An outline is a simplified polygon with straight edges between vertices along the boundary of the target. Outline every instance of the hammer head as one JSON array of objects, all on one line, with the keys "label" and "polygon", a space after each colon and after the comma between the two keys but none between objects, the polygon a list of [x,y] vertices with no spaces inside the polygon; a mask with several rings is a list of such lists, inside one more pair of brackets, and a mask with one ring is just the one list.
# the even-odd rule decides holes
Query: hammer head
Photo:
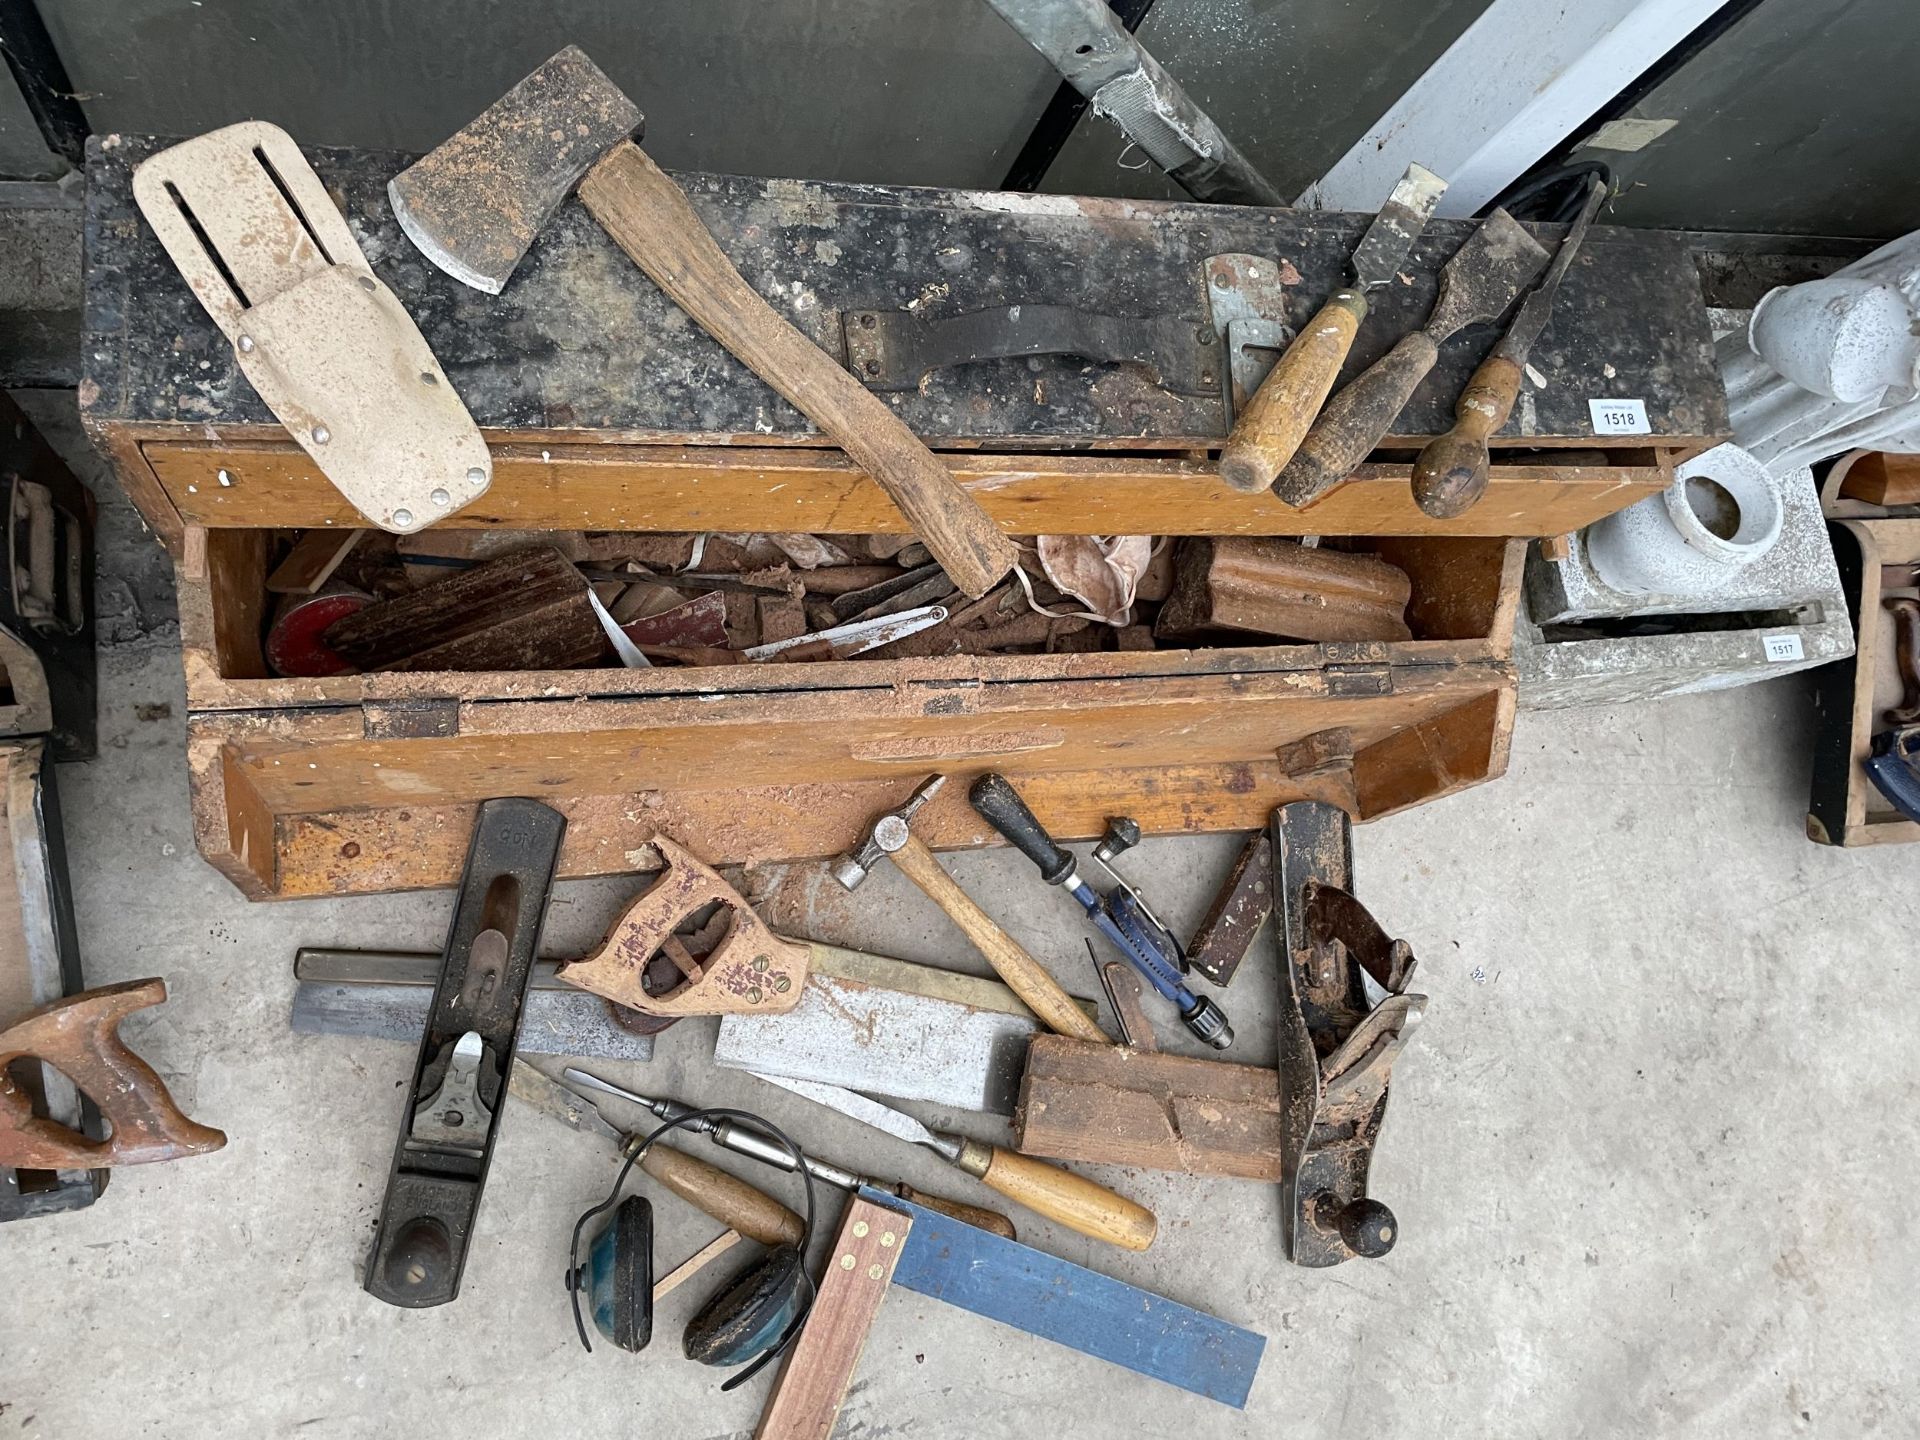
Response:
[{"label": "hammer head", "polygon": [[541,229],[591,165],[643,126],[642,113],[578,47],[568,46],[526,77],[480,116],[388,183],[389,200],[402,229],[429,260],[454,278],[490,294],[498,294]]},{"label": "hammer head", "polygon": [[903,805],[878,817],[857,849],[841,856],[831,865],[834,877],[848,892],[857,889],[884,856],[895,853],[905,846],[911,821],[920,809],[945,783],[945,775],[935,775],[922,782]]}]

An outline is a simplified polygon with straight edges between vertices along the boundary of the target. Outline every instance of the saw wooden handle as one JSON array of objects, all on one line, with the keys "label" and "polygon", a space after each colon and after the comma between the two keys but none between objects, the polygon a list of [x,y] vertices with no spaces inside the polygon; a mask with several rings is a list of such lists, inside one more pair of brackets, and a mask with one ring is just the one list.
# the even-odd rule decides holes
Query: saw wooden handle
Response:
[{"label": "saw wooden handle", "polygon": [[1310,505],[1345,482],[1386,435],[1416,388],[1432,369],[1439,351],[1436,342],[1423,329],[1404,336],[1391,350],[1339,392],[1323,411],[1273,485],[1273,493],[1295,509]]},{"label": "saw wooden handle", "polygon": [[1411,480],[1413,495],[1422,512],[1440,519],[1455,518],[1476,503],[1487,488],[1490,460],[1489,439],[1505,423],[1518,396],[1523,372],[1522,365],[1496,354],[1483,362],[1474,372],[1456,404],[1454,426],[1424,447],[1414,463]]},{"label": "saw wooden handle", "polygon": [[946,872],[923,841],[909,831],[905,845],[892,855],[896,863],[948,916],[987,959],[1001,979],[1042,1022],[1055,1032],[1098,1043],[1112,1044],[1111,1040],[1074,1002],[1048,971],[974,902]]},{"label": "saw wooden handle", "polygon": [[[218,1150],[227,1142],[223,1132],[194,1122],[178,1109],[160,1076],[124,1044],[118,1026],[132,1012],[163,1003],[167,994],[164,981],[155,978],[101,987],[52,1002],[0,1032],[0,1167],[55,1170],[84,1169],[164,1161]],[[7,1066],[21,1057],[36,1059],[56,1067],[96,1104],[112,1128],[108,1139],[95,1141],[56,1122],[35,1116],[30,1096],[7,1075]]]},{"label": "saw wooden handle", "polygon": [[746,282],[695,213],[682,190],[635,145],[622,142],[591,168],[579,188],[582,201],[617,244],[664,292],[757,375],[810,418],[884,488],[956,585],[977,599],[1013,567],[1018,552],[984,511],[891,409],[777,312]]},{"label": "saw wooden handle", "polygon": [[970,1140],[964,1147],[959,1164],[1003,1196],[1081,1234],[1136,1252],[1150,1248],[1157,1234],[1157,1219],[1151,1211],[1095,1182],[1047,1162]]},{"label": "saw wooden handle", "polygon": [[711,1164],[658,1141],[640,1161],[642,1169],[676,1195],[733,1230],[766,1246],[798,1245],[804,1229],[800,1216],[764,1192]]},{"label": "saw wooden handle", "polygon": [[1248,494],[1267,490],[1301,444],[1332,387],[1369,307],[1362,291],[1343,289],[1332,296],[1293,340],[1236,421],[1221,455],[1218,474],[1229,487]]}]

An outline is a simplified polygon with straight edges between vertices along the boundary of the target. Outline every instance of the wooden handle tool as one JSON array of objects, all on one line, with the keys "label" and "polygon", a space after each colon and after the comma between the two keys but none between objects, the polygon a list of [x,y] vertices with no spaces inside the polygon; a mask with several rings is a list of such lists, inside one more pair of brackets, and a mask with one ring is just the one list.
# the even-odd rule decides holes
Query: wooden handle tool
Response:
[{"label": "wooden handle tool", "polygon": [[1007,1198],[1077,1232],[1136,1252],[1150,1248],[1157,1234],[1157,1219],[1153,1212],[1091,1180],[1044,1161],[976,1141],[965,1140],[955,1164]]},{"label": "wooden handle tool", "polygon": [[1336,292],[1298,334],[1235,423],[1221,457],[1219,474],[1230,487],[1249,494],[1266,490],[1297,451],[1329,393],[1369,309],[1366,291],[1388,284],[1423,231],[1447,184],[1418,163],[1409,167],[1359,241],[1351,257],[1351,285]]},{"label": "wooden handle tool", "polygon": [[954,582],[971,597],[980,597],[1013,567],[1018,552],[980,506],[890,408],[778,313],[745,281],[695,213],[682,190],[635,144],[626,141],[613,147],[584,177],[579,192],[589,211],[631,259],[710,334],[815,423],[883,487]]},{"label": "wooden handle tool", "polygon": [[709,1163],[658,1141],[639,1162],[642,1169],[677,1196],[744,1236],[767,1246],[798,1245],[805,1230],[800,1216],[764,1192]]},{"label": "wooden handle tool", "polygon": [[1299,447],[1329,394],[1369,308],[1363,291],[1350,289],[1335,293],[1298,334],[1260,386],[1248,407],[1237,417],[1219,461],[1219,474],[1226,485],[1245,494],[1266,491]]},{"label": "wooden handle tool", "polygon": [[1017,1240],[1017,1233],[1012,1221],[1000,1212],[922,1192],[903,1182],[875,1186],[899,1198],[1010,1240]]},{"label": "wooden handle tool", "polygon": [[1306,507],[1346,481],[1373,448],[1387,436],[1395,420],[1437,361],[1439,346],[1469,324],[1497,318],[1547,265],[1547,252],[1503,209],[1495,209],[1456,251],[1442,270],[1436,302],[1423,328],[1409,334],[1333,398],[1275,482],[1272,491],[1293,508]]},{"label": "wooden handle tool", "polygon": [[1474,371],[1455,406],[1455,425],[1424,447],[1414,463],[1411,479],[1414,496],[1422,512],[1437,518],[1452,518],[1464,513],[1482,496],[1488,482],[1490,461],[1489,438],[1505,424],[1517,399],[1524,372],[1523,366],[1496,351]]},{"label": "wooden handle tool", "polygon": [[944,869],[922,840],[909,832],[904,845],[892,855],[899,868],[941,908],[992,966],[1001,979],[1042,1022],[1055,1032],[1098,1043],[1113,1043],[1042,965],[972,900]]},{"label": "wooden handle tool", "polygon": [[1519,392],[1529,351],[1550,318],[1559,285],[1579,251],[1588,230],[1608,190],[1597,175],[1589,181],[1588,196],[1539,285],[1529,295],[1498,345],[1474,372],[1455,406],[1455,425],[1427,445],[1417,458],[1411,476],[1413,494],[1422,512],[1441,519],[1458,517],[1479,500],[1488,482],[1490,437],[1506,423]]},{"label": "wooden handle tool", "polygon": [[1294,508],[1306,507],[1345,482],[1386,434],[1416,388],[1433,368],[1439,347],[1424,329],[1405,335],[1387,354],[1348,385],[1329,403],[1272,486],[1275,494]]},{"label": "wooden handle tool", "polygon": [[760,1074],[759,1078],[908,1143],[931,1150],[952,1165],[1026,1207],[1084,1235],[1133,1250],[1146,1250],[1155,1238],[1158,1223],[1152,1212],[1100,1185],[1044,1161],[1033,1159],[960,1135],[934,1130],[907,1114],[860,1093],[831,1084]]}]

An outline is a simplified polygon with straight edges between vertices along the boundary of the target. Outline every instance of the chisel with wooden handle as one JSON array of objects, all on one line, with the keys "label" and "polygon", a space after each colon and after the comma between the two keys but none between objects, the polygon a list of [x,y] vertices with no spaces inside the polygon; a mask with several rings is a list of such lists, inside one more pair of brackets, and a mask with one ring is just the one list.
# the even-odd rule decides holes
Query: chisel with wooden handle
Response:
[{"label": "chisel with wooden handle", "polygon": [[1219,475],[1231,488],[1247,493],[1266,491],[1299,446],[1330,391],[1369,308],[1367,291],[1384,285],[1392,278],[1431,216],[1448,183],[1419,164],[1411,165],[1353,251],[1350,266],[1352,285],[1336,292],[1298,333],[1235,422],[1219,461]]},{"label": "chisel with wooden handle", "polygon": [[1438,297],[1425,326],[1406,335],[1384,356],[1341,390],[1322,412],[1273,484],[1273,493],[1290,506],[1304,508],[1344,483],[1384,437],[1436,362],[1440,345],[1472,322],[1496,319],[1547,263],[1546,251],[1503,209],[1496,209],[1453,255],[1442,272]]},{"label": "chisel with wooden handle", "polygon": [[[1017,1238],[1011,1221],[997,1212],[921,1192],[903,1183],[884,1183],[807,1154],[804,1167],[813,1178],[851,1193],[867,1192],[888,1194],[938,1212],[1009,1240]],[[795,1168],[794,1158],[779,1141],[730,1119],[701,1121],[689,1127],[706,1134],[721,1146],[791,1173]],[[575,1068],[565,1069],[566,1085],[546,1082],[563,1091],[578,1086],[625,1100],[669,1122],[691,1113],[693,1108],[673,1100],[642,1095]],[[575,1093],[575,1102],[597,1111],[597,1107]]]},{"label": "chisel with wooden handle", "polygon": [[1518,397],[1529,352],[1550,319],[1560,282],[1577,254],[1594,217],[1607,194],[1605,182],[1595,176],[1585,204],[1563,240],[1545,276],[1525,301],[1501,341],[1471,376],[1456,405],[1454,426],[1424,447],[1413,465],[1411,481],[1414,498],[1424,513],[1444,520],[1465,513],[1482,496],[1488,482],[1490,459],[1489,438],[1505,424]]},{"label": "chisel with wooden handle", "polygon": [[932,1130],[910,1116],[843,1087],[760,1074],[762,1079],[910,1143],[925,1147],[1003,1195],[1083,1235],[1139,1252],[1150,1247],[1158,1231],[1154,1213],[1090,1180],[1043,1161],[957,1135]]}]

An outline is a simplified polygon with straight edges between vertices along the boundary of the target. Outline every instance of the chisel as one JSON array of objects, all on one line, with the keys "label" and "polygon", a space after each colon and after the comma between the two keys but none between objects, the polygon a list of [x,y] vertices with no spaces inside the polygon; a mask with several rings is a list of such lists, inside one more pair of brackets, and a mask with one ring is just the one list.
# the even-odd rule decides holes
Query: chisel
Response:
[{"label": "chisel", "polygon": [[1350,266],[1353,283],[1332,295],[1290,344],[1235,423],[1221,456],[1218,473],[1226,484],[1244,493],[1267,490],[1301,443],[1332,386],[1369,310],[1367,292],[1388,283],[1425,227],[1448,182],[1417,164],[1411,165],[1353,251]]},{"label": "chisel", "polygon": [[934,1131],[912,1117],[858,1093],[828,1084],[787,1079],[761,1074],[759,1078],[913,1144],[927,1148],[1001,1194],[1083,1235],[1136,1251],[1149,1249],[1157,1233],[1157,1219],[1151,1211],[1085,1178],[1048,1163],[957,1135]]},{"label": "chisel", "polygon": [[1519,393],[1528,354],[1551,317],[1560,282],[1576,255],[1607,192],[1605,182],[1595,175],[1587,201],[1561,243],[1548,272],[1524,302],[1500,343],[1472,374],[1456,405],[1454,427],[1424,446],[1412,469],[1412,490],[1419,507],[1428,515],[1445,519],[1461,515],[1478,501],[1487,486],[1490,460],[1488,438],[1506,422]]},{"label": "chisel", "polygon": [[[900,1181],[889,1185],[808,1155],[805,1168],[813,1178],[851,1193],[869,1192],[886,1195],[943,1213],[966,1224],[1010,1240],[1016,1238],[1012,1222],[998,1212],[926,1194]],[[795,1160],[778,1141],[732,1120],[705,1121],[691,1126],[723,1147],[791,1173]],[[575,1085],[620,1099],[645,1109],[662,1120],[673,1120],[695,1109],[673,1100],[640,1095],[573,1067],[563,1071],[567,1089]]]},{"label": "chisel", "polygon": [[1305,508],[1345,482],[1387,434],[1412,395],[1435,366],[1441,344],[1469,324],[1497,319],[1547,264],[1547,252],[1503,209],[1495,209],[1448,261],[1441,274],[1438,298],[1424,326],[1403,336],[1388,353],[1346,385],[1323,410],[1273,484],[1273,494],[1293,508]]},{"label": "chisel", "polygon": [[[772,1197],[711,1164],[660,1141],[640,1161],[641,1168],[677,1196],[747,1238],[768,1246],[798,1245],[805,1229],[798,1215]],[[610,1139],[624,1154],[637,1139],[610,1122],[597,1107],[526,1062],[516,1059],[509,1081],[509,1093],[533,1109],[576,1130]]]}]

